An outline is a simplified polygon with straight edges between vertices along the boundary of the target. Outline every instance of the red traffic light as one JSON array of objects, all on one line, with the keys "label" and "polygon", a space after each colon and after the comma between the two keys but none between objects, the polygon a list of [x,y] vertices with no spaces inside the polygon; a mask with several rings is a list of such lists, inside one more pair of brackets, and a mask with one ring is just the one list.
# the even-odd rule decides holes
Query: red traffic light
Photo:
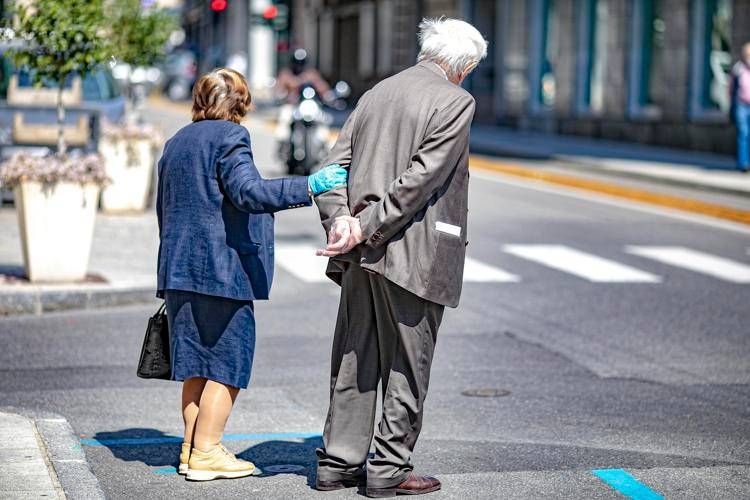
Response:
[{"label": "red traffic light", "polygon": [[220,12],[226,10],[228,4],[227,0],[211,0],[210,5],[211,10],[215,12]]},{"label": "red traffic light", "polygon": [[265,20],[272,20],[276,18],[279,12],[278,8],[274,5],[270,5],[264,9],[262,16]]}]

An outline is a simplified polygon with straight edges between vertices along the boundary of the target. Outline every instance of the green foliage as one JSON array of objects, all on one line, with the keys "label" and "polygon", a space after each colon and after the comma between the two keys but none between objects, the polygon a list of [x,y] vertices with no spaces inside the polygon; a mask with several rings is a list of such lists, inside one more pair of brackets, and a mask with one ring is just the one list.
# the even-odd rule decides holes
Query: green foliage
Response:
[{"label": "green foliage", "polygon": [[140,0],[113,0],[112,5],[114,14],[111,19],[112,27],[111,39],[114,56],[121,61],[132,66],[151,66],[157,64],[164,56],[165,45],[170,35],[178,26],[175,16],[162,9],[154,8],[142,9]]},{"label": "green foliage", "polygon": [[83,76],[108,60],[111,56],[108,42],[103,29],[105,18],[102,0],[34,0],[30,5],[20,2],[14,2],[14,10],[18,17],[15,27],[16,36],[25,42],[22,47],[13,50],[14,61],[18,67],[27,67],[32,70],[36,81],[51,80],[61,87],[68,76],[73,73]]}]

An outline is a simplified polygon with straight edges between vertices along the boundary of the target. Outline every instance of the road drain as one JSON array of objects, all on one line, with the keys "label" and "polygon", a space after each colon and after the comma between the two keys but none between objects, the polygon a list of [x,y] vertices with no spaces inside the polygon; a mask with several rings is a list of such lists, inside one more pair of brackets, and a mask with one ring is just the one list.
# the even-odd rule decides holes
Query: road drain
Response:
[{"label": "road drain", "polygon": [[506,389],[482,388],[478,388],[476,389],[468,389],[461,392],[462,396],[473,397],[482,397],[486,398],[493,397],[504,397],[510,395],[512,392]]},{"label": "road drain", "polygon": [[305,467],[300,465],[292,464],[281,464],[277,465],[273,465],[264,467],[263,470],[265,473],[272,474],[281,474],[298,473],[304,471]]}]

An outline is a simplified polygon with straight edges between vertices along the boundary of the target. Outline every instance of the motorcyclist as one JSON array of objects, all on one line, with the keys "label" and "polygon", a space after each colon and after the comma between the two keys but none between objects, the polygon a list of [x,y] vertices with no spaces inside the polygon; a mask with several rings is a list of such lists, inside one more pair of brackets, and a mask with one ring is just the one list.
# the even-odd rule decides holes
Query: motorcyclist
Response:
[{"label": "motorcyclist", "polygon": [[300,92],[303,85],[312,85],[317,93],[326,104],[335,101],[335,94],[331,87],[322,76],[318,70],[307,65],[307,52],[300,47],[293,52],[289,65],[281,69],[277,77],[275,89],[276,95],[285,102],[280,106],[275,135],[281,152],[289,138],[294,106],[299,102]]}]

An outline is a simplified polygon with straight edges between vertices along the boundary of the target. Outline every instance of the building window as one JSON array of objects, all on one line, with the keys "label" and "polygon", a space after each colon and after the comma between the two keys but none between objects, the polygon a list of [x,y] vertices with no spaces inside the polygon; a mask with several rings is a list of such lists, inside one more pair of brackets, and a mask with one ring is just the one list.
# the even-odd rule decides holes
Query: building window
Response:
[{"label": "building window", "polygon": [[725,120],[729,109],[729,75],[732,65],[731,47],[732,0],[693,0],[691,7],[691,24],[690,101],[689,105],[691,120]]},{"label": "building window", "polygon": [[561,49],[559,18],[556,14],[556,0],[536,0],[532,3],[530,15],[531,25],[530,34],[531,38],[530,43],[531,60],[530,69],[530,90],[532,98],[530,102],[532,112],[543,112],[554,107],[555,103],[557,85],[555,72],[557,59],[557,51]]},{"label": "building window", "polygon": [[633,118],[659,119],[661,115],[661,111],[657,104],[664,101],[663,93],[669,90],[663,83],[665,72],[669,71],[668,56],[665,41],[669,27],[668,23],[669,19],[665,12],[666,2],[662,0],[633,0],[633,7],[628,100],[628,113]]},{"label": "building window", "polygon": [[576,109],[578,114],[601,114],[604,110],[605,86],[608,68],[608,51],[609,36],[608,24],[610,17],[608,0],[579,0],[577,7],[579,24],[578,31]]}]

